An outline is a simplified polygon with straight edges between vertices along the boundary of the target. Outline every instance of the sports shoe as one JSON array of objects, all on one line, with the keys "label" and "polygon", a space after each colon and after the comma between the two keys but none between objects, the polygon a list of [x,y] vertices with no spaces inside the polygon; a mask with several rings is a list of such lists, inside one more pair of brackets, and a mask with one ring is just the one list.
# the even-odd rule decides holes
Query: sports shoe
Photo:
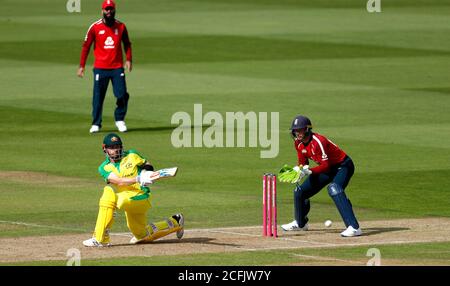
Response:
[{"label": "sports shoe", "polygon": [[181,228],[181,229],[176,232],[176,235],[178,239],[181,239],[183,237],[184,233],[184,218],[183,214],[180,213],[173,216],[173,218],[175,218],[178,222],[178,223]]},{"label": "sports shoe", "polygon": [[95,238],[91,238],[84,241],[83,240],[83,245],[87,247],[108,247],[112,245],[109,243],[102,243],[98,242]]},{"label": "sports shoe", "polygon": [[115,124],[118,129],[119,132],[125,132],[127,131],[127,127],[124,121],[116,121]]},{"label": "sports shoe", "polygon": [[307,231],[309,227],[308,224],[306,224],[302,227],[299,227],[299,226],[296,220],[295,220],[290,223],[282,225],[281,224],[281,228],[285,231]]},{"label": "sports shoe", "polygon": [[92,125],[89,131],[91,133],[96,133],[100,131],[100,127],[97,125]]},{"label": "sports shoe", "polygon": [[349,226],[345,231],[341,232],[341,236],[345,237],[349,237],[360,236],[362,233],[361,228],[356,229],[351,226]]}]

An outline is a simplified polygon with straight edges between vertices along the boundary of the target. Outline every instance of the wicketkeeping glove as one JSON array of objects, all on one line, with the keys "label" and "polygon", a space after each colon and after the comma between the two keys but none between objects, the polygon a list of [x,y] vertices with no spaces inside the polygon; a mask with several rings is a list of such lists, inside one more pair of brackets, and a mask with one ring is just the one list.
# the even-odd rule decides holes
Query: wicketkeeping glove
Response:
[{"label": "wicketkeeping glove", "polygon": [[300,177],[300,171],[298,167],[296,169],[294,166],[294,168],[287,165],[284,165],[280,170],[278,175],[280,183],[281,182],[294,183],[298,181]]},{"label": "wicketkeeping glove", "polygon": [[291,167],[287,165],[285,165],[280,169],[279,174],[279,181],[281,182],[285,182],[294,184],[298,182],[304,177],[311,174],[312,173],[308,165]]}]

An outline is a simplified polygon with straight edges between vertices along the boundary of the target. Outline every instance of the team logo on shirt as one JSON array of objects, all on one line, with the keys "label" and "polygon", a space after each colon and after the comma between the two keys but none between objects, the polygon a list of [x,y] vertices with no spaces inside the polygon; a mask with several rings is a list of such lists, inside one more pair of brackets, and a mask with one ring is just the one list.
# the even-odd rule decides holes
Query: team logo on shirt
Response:
[{"label": "team logo on shirt", "polygon": [[113,49],[114,47],[114,39],[113,41],[112,37],[109,36],[109,38],[108,36],[104,43],[105,44],[104,47],[106,49]]},{"label": "team logo on shirt", "polygon": [[105,34],[105,30],[100,30],[99,33],[99,35]]},{"label": "team logo on shirt", "polygon": [[307,152],[306,148],[305,150],[304,148],[302,151],[302,154],[306,154]]}]

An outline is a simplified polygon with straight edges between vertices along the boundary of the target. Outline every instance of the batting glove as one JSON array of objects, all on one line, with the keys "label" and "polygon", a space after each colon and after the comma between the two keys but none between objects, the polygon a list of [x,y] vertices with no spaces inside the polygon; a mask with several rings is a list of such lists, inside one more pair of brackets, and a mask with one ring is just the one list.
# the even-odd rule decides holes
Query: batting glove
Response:
[{"label": "batting glove", "polygon": [[152,179],[151,181],[151,176],[153,172],[151,171],[142,170],[140,174],[136,177],[136,182],[140,184],[140,186],[145,186],[153,183]]}]

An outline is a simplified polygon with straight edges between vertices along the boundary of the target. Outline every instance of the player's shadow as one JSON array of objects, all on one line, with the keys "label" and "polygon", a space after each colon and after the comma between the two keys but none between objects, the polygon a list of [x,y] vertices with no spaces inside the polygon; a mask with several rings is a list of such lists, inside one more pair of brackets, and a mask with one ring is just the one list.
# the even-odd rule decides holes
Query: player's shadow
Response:
[{"label": "player's shadow", "polygon": [[176,126],[157,126],[153,127],[136,127],[134,128],[132,127],[128,129],[128,132],[151,132],[162,131],[173,130],[178,127]]},{"label": "player's shadow", "polygon": [[[369,236],[378,234],[383,233],[399,231],[403,231],[410,230],[410,228],[404,227],[374,227],[370,228],[362,228],[363,232],[361,236]],[[289,236],[303,236],[308,234],[331,233],[335,233],[339,234],[344,230],[340,229],[309,229],[311,230],[298,232],[296,233],[286,235]]]},{"label": "player's shadow", "polygon": [[[176,126],[157,126],[153,127],[142,127],[128,128],[128,131],[126,132],[154,132],[161,131],[172,130],[176,128]],[[105,129],[101,129],[100,133],[104,133],[117,132],[117,129],[113,128],[103,128]]]},{"label": "player's shadow", "polygon": [[[206,129],[210,127],[211,127],[211,125],[207,125],[197,126],[192,125],[190,126],[186,126],[182,127],[178,126],[164,126],[144,127],[129,127],[127,132],[155,132],[162,131],[173,130],[177,128],[189,129],[193,130],[195,128],[201,128],[202,132]],[[117,129],[113,128],[105,128],[100,131],[100,133],[104,133],[117,132]]]},{"label": "player's shadow", "polygon": [[224,243],[214,242],[216,240],[215,238],[203,237],[193,237],[189,238],[184,238],[180,240],[176,239],[158,240],[150,243],[156,244],[161,243],[161,244],[166,243],[187,243],[204,244],[217,245],[222,246],[226,246],[239,247],[240,245],[228,243]]},{"label": "player's shadow", "polygon": [[363,236],[367,236],[379,234],[383,233],[399,231],[403,231],[410,230],[410,228],[404,227],[374,227],[372,228],[363,228]]},{"label": "player's shadow", "polygon": [[203,244],[213,245],[224,246],[234,247],[238,247],[242,246],[237,244],[223,243],[215,242],[216,238],[202,237],[191,237],[193,238],[173,239],[168,239],[158,240],[150,242],[145,242],[137,244],[131,244],[127,243],[119,244],[114,244],[110,247],[126,246],[145,245],[171,244],[186,244],[184,243]]},{"label": "player's shadow", "polygon": [[[362,234],[361,236],[369,236],[378,234],[383,233],[391,232],[400,231],[410,230],[410,228],[402,227],[373,227],[371,228],[362,228],[363,233]],[[333,230],[322,230],[325,232],[329,232],[340,233],[343,231],[339,229],[335,229]]]}]

